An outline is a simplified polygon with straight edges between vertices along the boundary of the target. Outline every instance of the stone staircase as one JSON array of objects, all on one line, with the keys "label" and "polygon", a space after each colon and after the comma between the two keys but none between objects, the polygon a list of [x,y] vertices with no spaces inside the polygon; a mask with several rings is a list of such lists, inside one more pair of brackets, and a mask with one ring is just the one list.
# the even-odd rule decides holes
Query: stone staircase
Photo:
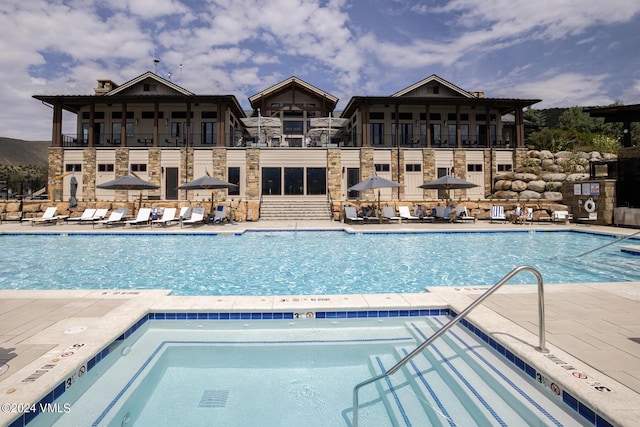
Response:
[{"label": "stone staircase", "polygon": [[263,200],[260,213],[260,221],[279,220],[330,220],[330,210],[326,199],[293,199],[289,200],[275,199]]}]

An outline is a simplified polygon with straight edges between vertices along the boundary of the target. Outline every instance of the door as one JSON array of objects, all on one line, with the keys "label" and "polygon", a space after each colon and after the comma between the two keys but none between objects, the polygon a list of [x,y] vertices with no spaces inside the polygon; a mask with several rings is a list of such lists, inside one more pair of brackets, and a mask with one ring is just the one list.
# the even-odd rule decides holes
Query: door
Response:
[{"label": "door", "polygon": [[[357,184],[360,180],[360,172],[359,168],[347,168],[347,188]],[[355,199],[359,197],[359,192],[353,190],[348,192],[347,199]]]},{"label": "door", "polygon": [[165,170],[165,200],[178,200],[178,167],[166,167]]},{"label": "door", "polygon": [[466,190],[466,194],[467,198],[474,200],[478,200],[484,198],[484,178],[483,165],[480,163],[476,164],[467,164],[467,171],[466,180],[479,186],[471,188]]}]

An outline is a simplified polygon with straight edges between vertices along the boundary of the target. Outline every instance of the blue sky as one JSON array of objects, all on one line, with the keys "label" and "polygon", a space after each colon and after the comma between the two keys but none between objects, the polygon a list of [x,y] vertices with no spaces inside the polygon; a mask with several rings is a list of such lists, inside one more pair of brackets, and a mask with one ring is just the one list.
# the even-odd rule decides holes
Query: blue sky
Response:
[{"label": "blue sky", "polygon": [[[434,73],[468,91],[484,91],[487,97],[543,99],[535,108],[605,105],[619,100],[625,104],[640,103],[640,2],[627,0],[453,0],[447,1],[363,0],[101,0],[4,0],[0,5],[0,136],[34,140],[50,140],[52,111],[31,97],[35,94],[91,95],[98,79],[107,78],[121,84],[147,71],[155,71],[154,58],[158,58],[157,73],[198,94],[234,94],[246,110],[249,96],[294,75],[340,98],[338,109],[344,108],[351,96],[390,95]],[[73,115],[65,115],[64,133],[74,133]]]}]

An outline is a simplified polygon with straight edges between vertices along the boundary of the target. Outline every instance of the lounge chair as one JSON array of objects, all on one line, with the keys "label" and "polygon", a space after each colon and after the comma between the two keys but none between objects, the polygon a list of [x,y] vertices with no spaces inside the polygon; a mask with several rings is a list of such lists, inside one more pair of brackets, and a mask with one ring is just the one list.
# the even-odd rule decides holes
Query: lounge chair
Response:
[{"label": "lounge chair", "polygon": [[352,223],[363,223],[364,219],[358,216],[357,213],[356,208],[352,206],[344,206],[345,214],[345,221]]},{"label": "lounge chair", "polygon": [[113,225],[124,224],[123,219],[129,209],[123,207],[111,212],[110,216],[106,219],[93,221],[93,225],[94,229],[97,223],[106,227]]},{"label": "lounge chair", "polygon": [[165,208],[162,217],[158,219],[151,221],[151,225],[153,226],[153,224],[157,224],[165,226],[171,225],[172,222],[177,220],[175,216],[177,209],[175,208]]},{"label": "lounge chair", "polygon": [[421,218],[417,216],[412,215],[409,210],[410,209],[406,206],[400,206],[398,207],[399,215],[400,217],[405,220],[414,221],[419,221]]},{"label": "lounge chair", "polygon": [[384,206],[382,212],[382,218],[391,221],[398,221],[398,223],[401,219],[401,217],[395,215],[395,213],[393,209],[389,206]]},{"label": "lounge chair", "polygon": [[439,220],[443,220],[447,219],[445,216],[446,207],[444,206],[437,205],[434,209],[434,215],[435,219]]},{"label": "lounge chair", "polygon": [[524,222],[526,224],[532,225],[533,221],[533,208],[526,208],[526,214]]},{"label": "lounge chair", "polygon": [[94,216],[92,218],[82,221],[88,222],[92,222],[100,220],[102,220],[106,217],[108,210],[109,209],[103,208],[98,208],[100,209],[96,209]]},{"label": "lounge chair", "polygon": [[83,221],[91,220],[94,216],[97,210],[93,208],[89,208],[84,210],[80,217],[68,218],[67,221],[70,222],[75,222],[79,223]]},{"label": "lounge chair", "polygon": [[181,207],[180,210],[178,217],[178,221],[181,222],[190,218],[191,214],[191,207]]},{"label": "lounge chair", "polygon": [[373,222],[380,223],[381,219],[380,218],[376,216],[372,216],[368,214],[368,210],[364,207],[361,207],[361,213],[362,213],[360,217],[366,222]]},{"label": "lounge chair", "polygon": [[507,220],[504,213],[504,206],[500,205],[493,205],[492,207],[491,205],[490,222],[492,223],[495,221],[502,221],[503,223],[507,221]]},{"label": "lounge chair", "polygon": [[469,215],[468,211],[466,206],[456,206],[456,221],[470,221],[474,222],[475,221],[475,217]]},{"label": "lounge chair", "polygon": [[34,218],[28,218],[20,220],[22,225],[24,222],[28,222],[32,225],[42,223],[43,225],[50,224],[56,224],[59,219],[64,219],[68,217],[64,216],[60,216],[56,215],[57,207],[48,207],[45,211],[42,216]]},{"label": "lounge chair", "polygon": [[221,224],[227,221],[226,206],[218,205],[216,209],[212,222],[214,224]]},{"label": "lounge chair", "polygon": [[414,207],[414,216],[416,216],[422,221],[428,221],[433,223],[435,220],[435,216],[430,215],[425,213],[421,208],[419,209],[418,207]]},{"label": "lounge chair", "polygon": [[192,210],[192,212],[190,218],[182,221],[182,227],[184,227],[184,225],[192,225],[195,227],[196,224],[203,224],[204,222],[204,217],[205,209],[202,207],[197,207]]},{"label": "lounge chair", "polygon": [[140,208],[137,215],[135,219],[131,220],[124,221],[124,224],[127,225],[135,226],[136,228],[140,225],[149,225],[151,216],[152,210],[151,208]]},{"label": "lounge chair", "polygon": [[559,210],[553,212],[553,217],[552,215],[553,222],[562,223],[567,223],[574,218],[573,217],[567,210]]}]

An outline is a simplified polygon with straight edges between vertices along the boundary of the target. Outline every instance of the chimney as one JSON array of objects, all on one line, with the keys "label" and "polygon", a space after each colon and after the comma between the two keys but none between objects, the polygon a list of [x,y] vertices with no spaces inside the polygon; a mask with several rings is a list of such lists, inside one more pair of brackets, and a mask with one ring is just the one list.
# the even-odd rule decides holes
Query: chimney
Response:
[{"label": "chimney", "polygon": [[101,96],[109,92],[119,86],[112,81],[110,80],[103,80],[99,79],[97,87],[94,90],[94,94],[97,96]]}]

